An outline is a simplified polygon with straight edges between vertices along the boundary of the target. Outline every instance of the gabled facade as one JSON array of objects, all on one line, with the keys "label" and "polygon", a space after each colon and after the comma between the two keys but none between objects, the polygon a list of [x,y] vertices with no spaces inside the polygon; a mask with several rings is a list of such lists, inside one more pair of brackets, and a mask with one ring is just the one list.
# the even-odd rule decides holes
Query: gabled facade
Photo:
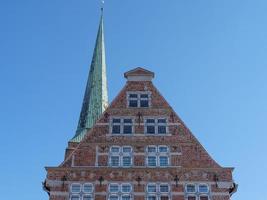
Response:
[{"label": "gabled facade", "polygon": [[[127,80],[125,85],[110,105],[101,109],[89,108],[92,106],[107,105],[107,93],[105,98],[98,92],[90,93],[86,91],[84,101],[89,103],[83,103],[78,129],[74,138],[69,141],[64,160],[58,167],[46,167],[47,176],[43,186],[48,193],[50,200],[150,200],[229,200],[231,195],[235,192],[236,186],[232,177],[233,168],[225,168],[216,163],[194,136],[153,84],[154,73],[148,70],[139,67],[123,74]],[[103,69],[103,62],[99,62],[102,52],[95,50],[94,59],[98,59],[98,63],[92,62],[89,79],[89,83],[93,80],[92,85],[87,84],[86,90],[96,91],[100,89],[103,93],[103,80],[106,80],[104,70],[93,73],[95,69]],[[103,21],[102,16],[96,46],[102,45],[98,41],[104,42],[98,37],[103,35]],[[81,117],[85,122],[94,121],[80,125]],[[85,109],[85,115],[81,115]]]}]

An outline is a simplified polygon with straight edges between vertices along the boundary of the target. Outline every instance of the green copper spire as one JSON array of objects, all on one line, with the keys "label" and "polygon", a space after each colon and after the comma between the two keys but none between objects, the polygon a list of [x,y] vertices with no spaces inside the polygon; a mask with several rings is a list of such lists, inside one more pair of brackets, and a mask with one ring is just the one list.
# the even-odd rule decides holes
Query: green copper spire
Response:
[{"label": "green copper spire", "polygon": [[104,36],[103,13],[103,8],[101,8],[101,17],[97,37],[90,69],[89,76],[88,78],[85,92],[81,111],[77,129],[75,136],[71,140],[71,142],[80,142],[83,138],[88,130],[93,127],[96,121],[108,106],[107,82],[106,71],[105,53]]}]

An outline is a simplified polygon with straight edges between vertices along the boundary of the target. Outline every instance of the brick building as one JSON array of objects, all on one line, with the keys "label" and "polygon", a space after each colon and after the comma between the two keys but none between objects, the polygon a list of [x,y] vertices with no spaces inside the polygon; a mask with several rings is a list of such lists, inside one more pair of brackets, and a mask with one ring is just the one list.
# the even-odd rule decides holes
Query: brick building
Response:
[{"label": "brick building", "polygon": [[49,195],[50,200],[130,200],[169,200],[229,200],[231,195],[236,191],[237,185],[233,182],[232,173],[234,168],[225,168],[216,163],[194,136],[153,84],[154,73],[139,67],[125,73],[126,83],[115,99],[108,106],[104,37],[102,14],[101,18],[87,84],[76,134],[69,142],[66,149],[64,161],[58,167],[46,167],[47,177],[43,184],[44,189]]}]

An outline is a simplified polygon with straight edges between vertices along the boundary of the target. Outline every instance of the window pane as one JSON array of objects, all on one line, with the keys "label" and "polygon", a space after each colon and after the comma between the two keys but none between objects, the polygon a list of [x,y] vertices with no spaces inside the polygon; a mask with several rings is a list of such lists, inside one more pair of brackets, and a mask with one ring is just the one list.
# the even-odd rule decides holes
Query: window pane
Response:
[{"label": "window pane", "polygon": [[132,119],[124,119],[124,123],[132,123]]},{"label": "window pane", "polygon": [[141,94],[140,97],[143,98],[148,98],[148,94]]},{"label": "window pane", "polygon": [[131,196],[129,195],[123,195],[122,198],[122,200],[131,200]]},{"label": "window pane", "polygon": [[167,185],[160,185],[160,192],[169,192],[169,186]]},{"label": "window pane", "polygon": [[119,192],[119,185],[115,184],[110,184],[109,189],[110,192]]},{"label": "window pane", "polygon": [[92,184],[84,184],[83,191],[86,193],[92,193],[93,189],[93,188]]},{"label": "window pane", "polygon": [[148,119],[147,118],[146,123],[155,123],[155,119]]},{"label": "window pane", "polygon": [[161,195],[160,200],[169,200],[169,197],[167,196],[162,196]]},{"label": "window pane", "polygon": [[160,166],[168,166],[168,157],[166,156],[160,156],[159,160]]},{"label": "window pane", "polygon": [[116,123],[120,123],[120,119],[113,119],[113,121],[111,122]]},{"label": "window pane", "polygon": [[147,188],[147,192],[148,192],[151,193],[149,192],[155,193],[156,191],[156,185],[148,185]]},{"label": "window pane", "polygon": [[119,156],[111,156],[111,166],[119,166]]},{"label": "window pane", "polygon": [[194,196],[190,196],[186,199],[191,200],[196,200],[196,197]]},{"label": "window pane", "polygon": [[149,146],[147,149],[148,152],[150,153],[154,153],[158,150],[157,149],[156,147]]},{"label": "window pane", "polygon": [[155,127],[153,126],[147,126],[147,133],[150,134],[155,134]]},{"label": "window pane", "polygon": [[123,156],[122,160],[123,166],[131,166],[131,157],[129,156]]},{"label": "window pane", "polygon": [[130,147],[123,147],[123,153],[131,153],[132,152],[132,148]]},{"label": "window pane", "polygon": [[156,200],[156,196],[148,196],[148,198],[146,199],[151,200]]},{"label": "window pane", "polygon": [[148,156],[148,166],[156,166],[156,156]]},{"label": "window pane", "polygon": [[199,192],[202,193],[208,193],[208,186],[206,185],[199,185]]},{"label": "window pane", "polygon": [[195,185],[187,185],[187,192],[196,192],[196,190]]},{"label": "window pane", "polygon": [[71,198],[71,200],[79,200],[80,199],[79,196],[76,195],[72,195]]},{"label": "window pane", "polygon": [[200,200],[208,200],[208,196],[200,196]]},{"label": "window pane", "polygon": [[158,126],[158,133],[161,134],[166,134],[166,126]]},{"label": "window pane", "polygon": [[119,197],[116,195],[111,195],[109,198],[109,200],[119,200]]},{"label": "window pane", "polygon": [[122,187],[122,192],[125,193],[130,193],[131,191],[131,185],[129,184],[123,184]]},{"label": "window pane", "polygon": [[111,150],[112,153],[119,153],[120,152],[120,148],[118,147],[112,147]]},{"label": "window pane", "polygon": [[72,184],[71,188],[71,192],[74,193],[79,193],[81,191],[81,187],[80,184]]},{"label": "window pane", "polygon": [[138,95],[136,94],[129,94],[129,97],[132,98],[138,98]]},{"label": "window pane", "polygon": [[129,100],[129,107],[138,107],[138,101],[136,100]]},{"label": "window pane", "polygon": [[147,100],[140,100],[140,107],[149,107],[149,101]]},{"label": "window pane", "polygon": [[112,134],[120,134],[120,125],[113,125],[112,128]]},{"label": "window pane", "polygon": [[130,125],[124,125],[124,132],[122,133],[127,134],[131,134],[132,132],[132,126]]},{"label": "window pane", "polygon": [[83,200],[92,200],[92,196],[86,195],[84,195],[83,198]]},{"label": "window pane", "polygon": [[158,119],[158,123],[166,123],[166,119]]},{"label": "window pane", "polygon": [[164,146],[160,146],[159,148],[159,152],[164,153],[168,152],[168,147]]}]

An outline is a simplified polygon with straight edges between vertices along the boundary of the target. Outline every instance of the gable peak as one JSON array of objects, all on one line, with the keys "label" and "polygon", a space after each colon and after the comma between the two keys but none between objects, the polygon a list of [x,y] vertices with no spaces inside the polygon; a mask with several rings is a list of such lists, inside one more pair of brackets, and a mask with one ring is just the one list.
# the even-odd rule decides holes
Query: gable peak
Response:
[{"label": "gable peak", "polygon": [[141,67],[138,67],[136,68],[124,73],[124,77],[129,81],[152,81],[152,80],[154,77],[154,72],[152,72]]}]

